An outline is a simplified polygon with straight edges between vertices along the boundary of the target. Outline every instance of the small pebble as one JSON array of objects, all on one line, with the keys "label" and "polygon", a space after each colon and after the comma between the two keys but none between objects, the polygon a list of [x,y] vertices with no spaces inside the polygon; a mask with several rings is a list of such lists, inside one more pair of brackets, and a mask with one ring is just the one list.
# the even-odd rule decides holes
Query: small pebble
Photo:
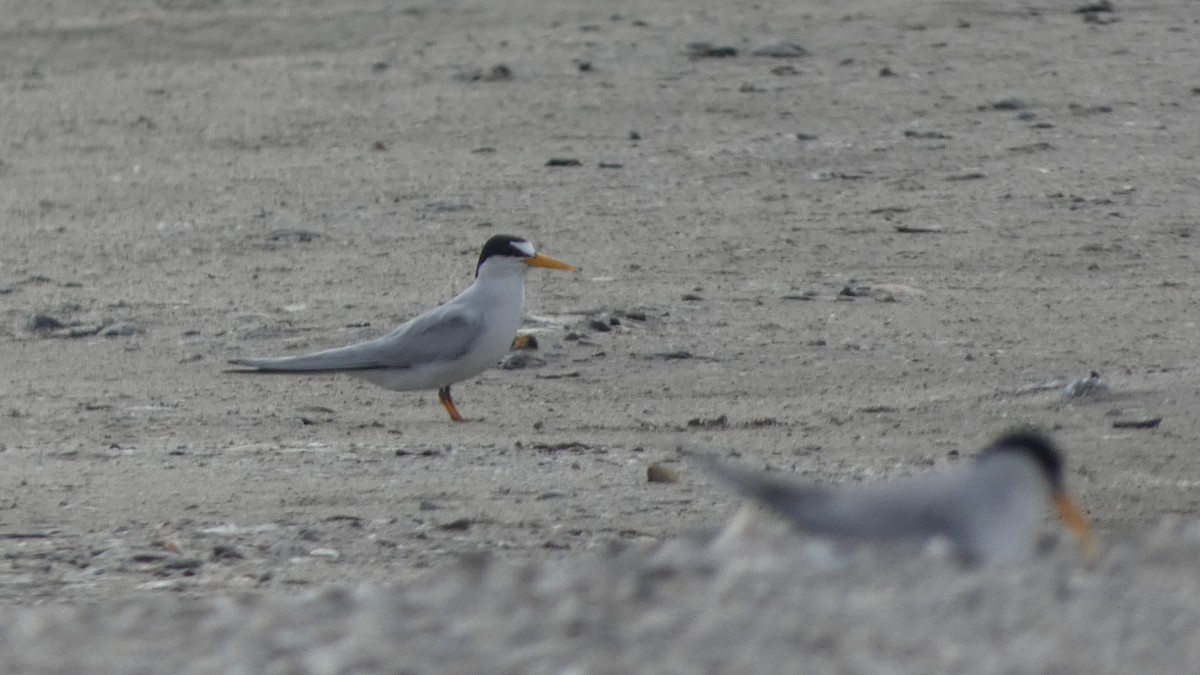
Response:
[{"label": "small pebble", "polygon": [[32,332],[45,332],[65,327],[62,323],[50,315],[41,313],[35,313],[26,321],[26,329]]},{"label": "small pebble", "polygon": [[598,318],[589,318],[586,325],[592,330],[600,332],[610,332],[612,329],[611,325],[605,320]]},{"label": "small pebble", "polygon": [[679,477],[678,472],[666,466],[657,463],[647,467],[647,481],[653,483],[674,483],[678,481]]},{"label": "small pebble", "polygon": [[537,350],[539,347],[538,341],[534,335],[517,335],[512,342],[511,349],[516,350]]},{"label": "small pebble", "polygon": [[1007,97],[997,100],[991,104],[991,108],[995,110],[1022,110],[1029,107],[1027,103],[1021,99],[1016,97]]},{"label": "small pebble", "polygon": [[690,58],[694,59],[709,58],[725,58],[737,56],[738,51],[735,47],[729,46],[716,46],[709,42],[693,42],[686,45],[686,52]]},{"label": "small pebble", "polygon": [[310,551],[309,555],[313,557],[326,559],[332,561],[336,561],[340,559],[340,552],[335,549],[329,548],[318,548]]}]

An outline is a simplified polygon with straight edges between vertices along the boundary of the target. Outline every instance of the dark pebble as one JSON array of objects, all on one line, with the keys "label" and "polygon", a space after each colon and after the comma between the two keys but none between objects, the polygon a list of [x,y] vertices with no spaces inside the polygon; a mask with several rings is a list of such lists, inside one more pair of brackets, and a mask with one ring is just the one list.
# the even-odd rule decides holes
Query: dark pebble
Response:
[{"label": "dark pebble", "polygon": [[41,313],[35,313],[27,320],[26,325],[27,330],[34,332],[44,332],[59,329],[65,327],[62,323],[50,315]]},{"label": "dark pebble", "polygon": [[1029,107],[1027,103],[1021,99],[1016,97],[1007,97],[996,101],[991,104],[991,108],[995,110],[1022,110]]},{"label": "dark pebble", "polygon": [[573,158],[550,158],[545,165],[549,167],[578,167],[582,165],[582,163],[579,159]]},{"label": "dark pebble", "polygon": [[693,42],[686,45],[686,51],[689,57],[693,59],[710,58],[723,58],[734,57],[738,54],[738,50],[734,47],[730,46],[717,46],[707,42]]},{"label": "dark pebble", "polygon": [[1096,2],[1091,2],[1076,8],[1073,13],[1083,14],[1107,12],[1111,13],[1115,11],[1114,7],[1110,0],[1100,0]]},{"label": "dark pebble", "polygon": [[908,138],[925,139],[947,139],[951,136],[939,131],[927,131],[911,130],[904,130],[904,136]]}]

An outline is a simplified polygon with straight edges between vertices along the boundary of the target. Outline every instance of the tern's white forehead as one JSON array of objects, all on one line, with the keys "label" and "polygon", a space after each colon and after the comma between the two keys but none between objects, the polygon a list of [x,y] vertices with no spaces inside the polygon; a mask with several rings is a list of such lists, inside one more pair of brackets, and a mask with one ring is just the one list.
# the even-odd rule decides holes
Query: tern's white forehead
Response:
[{"label": "tern's white forehead", "polygon": [[535,250],[532,244],[527,241],[522,240],[511,242],[511,247],[519,251],[524,255],[528,257],[532,257],[535,256]]}]

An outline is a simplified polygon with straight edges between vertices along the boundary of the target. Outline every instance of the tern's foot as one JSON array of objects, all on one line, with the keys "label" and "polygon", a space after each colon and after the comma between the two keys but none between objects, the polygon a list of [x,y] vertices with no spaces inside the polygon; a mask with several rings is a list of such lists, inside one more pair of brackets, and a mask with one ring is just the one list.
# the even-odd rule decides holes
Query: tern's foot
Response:
[{"label": "tern's foot", "polygon": [[450,391],[450,387],[446,386],[438,390],[439,399],[449,414],[452,420],[456,422],[464,422],[465,418],[458,411],[451,397]]}]

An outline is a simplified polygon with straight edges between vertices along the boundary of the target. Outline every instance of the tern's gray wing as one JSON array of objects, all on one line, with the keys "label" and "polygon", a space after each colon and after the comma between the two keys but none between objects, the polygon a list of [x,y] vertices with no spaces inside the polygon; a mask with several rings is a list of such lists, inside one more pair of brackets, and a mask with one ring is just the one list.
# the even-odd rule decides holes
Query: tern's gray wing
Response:
[{"label": "tern's gray wing", "polygon": [[726,465],[708,456],[701,461],[708,469],[744,495],[764,505],[805,530],[819,534],[866,539],[892,539],[925,537],[941,534],[954,536],[955,523],[947,519],[948,508],[952,514],[959,491],[955,477],[943,475],[922,477],[888,484],[855,486],[837,489],[802,485],[779,478]]},{"label": "tern's gray wing", "polygon": [[420,364],[454,360],[468,352],[483,330],[482,312],[470,306],[458,303],[448,303],[431,310],[401,325],[385,336],[369,341],[300,356],[233,360],[234,363],[267,372],[319,372],[392,368],[405,368]]}]

